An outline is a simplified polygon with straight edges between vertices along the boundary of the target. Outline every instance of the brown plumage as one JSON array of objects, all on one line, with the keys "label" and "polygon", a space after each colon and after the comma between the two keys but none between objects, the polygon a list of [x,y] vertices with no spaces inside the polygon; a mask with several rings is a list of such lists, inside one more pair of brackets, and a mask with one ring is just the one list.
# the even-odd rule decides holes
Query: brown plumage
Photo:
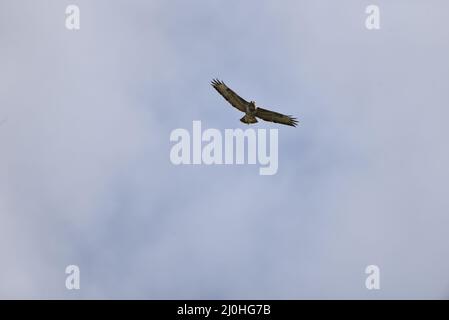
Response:
[{"label": "brown plumage", "polygon": [[259,118],[265,121],[267,121],[296,127],[298,121],[293,117],[289,115],[286,115],[258,107],[256,106],[254,101],[249,102],[242,98],[231,89],[223,82],[214,78],[211,83],[214,88],[234,107],[239,110],[245,113],[245,116],[239,121],[249,124],[258,122],[256,118]]}]

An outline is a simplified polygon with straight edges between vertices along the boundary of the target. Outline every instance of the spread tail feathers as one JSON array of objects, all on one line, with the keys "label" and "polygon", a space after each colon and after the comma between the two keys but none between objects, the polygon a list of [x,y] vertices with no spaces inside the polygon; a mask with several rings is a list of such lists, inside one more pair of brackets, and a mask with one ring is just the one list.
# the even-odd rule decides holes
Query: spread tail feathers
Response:
[{"label": "spread tail feathers", "polygon": [[254,116],[250,116],[246,115],[244,117],[239,120],[242,122],[248,124],[256,123],[258,122],[256,118]]}]

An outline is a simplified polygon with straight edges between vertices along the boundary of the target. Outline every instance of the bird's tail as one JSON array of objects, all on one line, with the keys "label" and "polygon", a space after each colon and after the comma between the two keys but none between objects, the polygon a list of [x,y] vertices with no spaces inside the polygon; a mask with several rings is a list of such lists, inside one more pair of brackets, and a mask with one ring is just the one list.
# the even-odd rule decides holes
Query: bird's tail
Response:
[{"label": "bird's tail", "polygon": [[244,117],[239,120],[242,122],[248,124],[256,123],[258,122],[256,118],[253,116],[245,115]]}]

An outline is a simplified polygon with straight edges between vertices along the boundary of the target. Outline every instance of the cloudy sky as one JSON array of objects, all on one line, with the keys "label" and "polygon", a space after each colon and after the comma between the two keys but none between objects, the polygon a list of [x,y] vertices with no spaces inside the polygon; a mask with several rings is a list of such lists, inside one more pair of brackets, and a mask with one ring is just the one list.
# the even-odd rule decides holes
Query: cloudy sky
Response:
[{"label": "cloudy sky", "polygon": [[[1,0],[0,7],[0,298],[10,298],[269,299],[330,298],[449,298],[449,200],[448,193],[449,79],[449,4],[446,0],[308,1],[167,0],[99,1]],[[275,176],[259,176],[258,165],[174,166],[170,161],[170,132],[177,128],[191,129],[193,120],[201,120],[203,128],[246,128],[239,120],[242,115],[226,103],[208,83],[217,76],[243,96],[263,106],[297,116],[301,123],[296,129],[260,122],[252,128],[279,128],[279,169]],[[79,5],[81,29],[73,32],[65,28],[65,8],[70,4]],[[73,263],[81,268],[81,290],[67,290],[65,268]],[[380,290],[365,289],[365,267],[374,264],[380,267]],[[365,8],[371,4],[379,5],[381,30],[367,30]]]}]

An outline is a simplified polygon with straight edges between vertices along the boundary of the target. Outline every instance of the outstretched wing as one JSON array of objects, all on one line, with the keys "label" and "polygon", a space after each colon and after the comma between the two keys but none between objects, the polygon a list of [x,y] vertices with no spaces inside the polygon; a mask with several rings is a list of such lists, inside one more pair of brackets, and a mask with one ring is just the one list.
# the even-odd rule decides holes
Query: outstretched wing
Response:
[{"label": "outstretched wing", "polygon": [[289,115],[285,115],[272,111],[257,107],[256,111],[255,116],[263,120],[276,123],[292,126],[295,128],[298,122],[295,118]]},{"label": "outstretched wing", "polygon": [[214,88],[234,107],[243,112],[246,112],[246,107],[249,103],[224,84],[225,83],[217,79],[213,79],[211,83]]}]

